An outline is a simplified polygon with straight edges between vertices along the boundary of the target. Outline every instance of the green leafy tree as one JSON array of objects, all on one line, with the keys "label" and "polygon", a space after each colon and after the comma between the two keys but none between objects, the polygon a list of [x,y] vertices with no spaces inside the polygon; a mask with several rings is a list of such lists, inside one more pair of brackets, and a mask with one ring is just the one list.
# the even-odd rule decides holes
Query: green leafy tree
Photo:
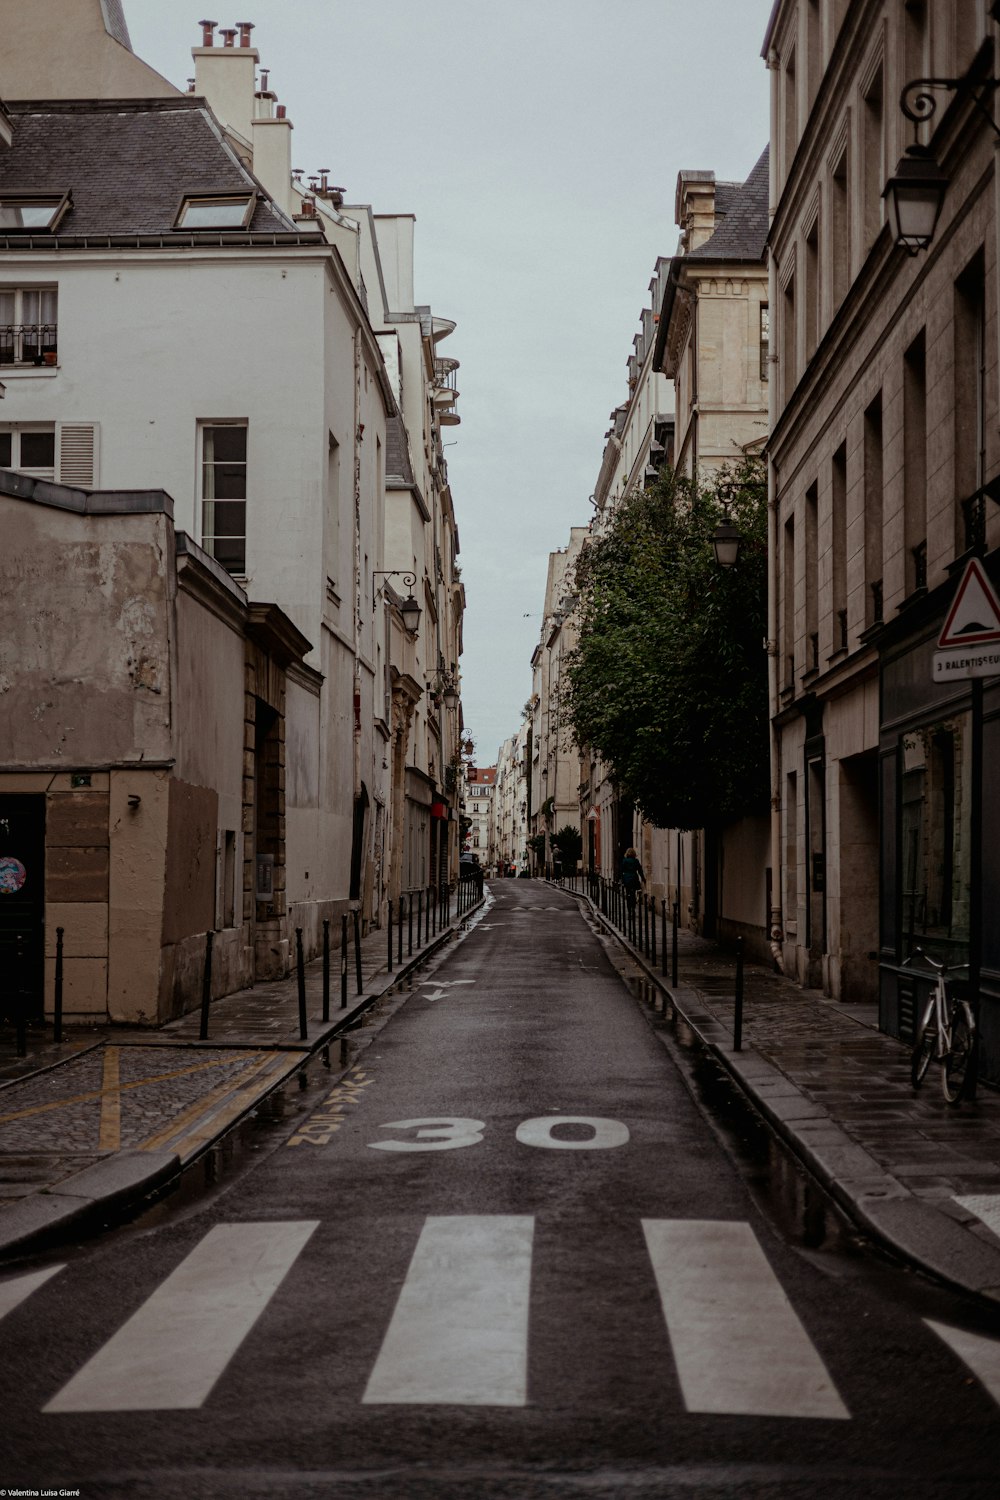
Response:
[{"label": "green leafy tree", "polygon": [[[763,462],[752,458],[717,476],[711,487],[698,486],[666,468],[653,486],[624,500],[607,532],[586,547],[577,567],[580,633],[565,676],[564,705],[578,743],[601,753],[620,795],[632,799],[647,820],[659,827],[709,827],[767,806],[768,780],[766,653],[766,483]],[[743,538],[738,565],[727,571],[716,565],[710,537],[728,509]]]},{"label": "green leafy tree", "polygon": [[558,850],[564,870],[574,870],[582,855],[582,838],[579,830],[571,825],[566,825],[551,836],[551,844]]}]

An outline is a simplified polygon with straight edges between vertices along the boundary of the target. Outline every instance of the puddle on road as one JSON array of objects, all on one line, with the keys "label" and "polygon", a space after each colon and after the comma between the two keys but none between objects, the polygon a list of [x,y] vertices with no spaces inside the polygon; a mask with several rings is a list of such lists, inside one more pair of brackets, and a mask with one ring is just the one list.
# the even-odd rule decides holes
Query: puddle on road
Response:
[{"label": "puddle on road", "polygon": [[669,1003],[664,1016],[662,992],[640,971],[621,973],[628,990],[656,1017],[655,1028],[669,1038],[671,1053],[689,1081],[693,1094],[725,1145],[759,1207],[787,1239],[805,1250],[855,1256],[871,1249],[816,1180],[812,1178],[765,1121],[680,1014]]}]

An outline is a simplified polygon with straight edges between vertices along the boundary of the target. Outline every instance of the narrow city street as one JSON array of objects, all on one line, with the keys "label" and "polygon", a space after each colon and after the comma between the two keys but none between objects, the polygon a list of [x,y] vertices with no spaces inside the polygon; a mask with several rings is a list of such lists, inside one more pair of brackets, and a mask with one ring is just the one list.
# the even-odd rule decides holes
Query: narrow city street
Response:
[{"label": "narrow city street", "polygon": [[575,899],[541,882],[500,881],[464,936],[415,985],[326,1091],[287,1089],[287,1116],[256,1159],[203,1195],[181,1194],[142,1221],[9,1268],[0,1281],[5,1462],[0,1485],[77,1489],[86,1497],[340,1497],[344,1500],[560,1500],[564,1497],[962,1497],[996,1496],[1000,1320],[867,1249],[845,1226],[812,1237],[773,1217],[755,1186],[739,1123],[700,1099],[695,1065],[637,999]]}]

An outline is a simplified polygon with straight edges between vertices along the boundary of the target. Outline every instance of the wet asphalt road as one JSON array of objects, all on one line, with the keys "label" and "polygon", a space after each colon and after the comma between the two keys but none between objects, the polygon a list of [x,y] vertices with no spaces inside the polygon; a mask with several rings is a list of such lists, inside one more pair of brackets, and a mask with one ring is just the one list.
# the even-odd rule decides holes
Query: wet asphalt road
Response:
[{"label": "wet asphalt road", "polygon": [[343,1500],[560,1500],[570,1497],[954,1497],[995,1500],[1000,1482],[1000,1409],[983,1385],[925,1320],[1000,1335],[997,1321],[873,1257],[799,1248],[763,1214],[718,1130],[706,1121],[681,1070],[572,899],[533,882],[499,882],[487,912],[399,1007],[346,1074],[289,1099],[287,1118],[258,1160],[200,1200],[4,1275],[6,1285],[37,1273],[39,1284],[0,1323],[4,1428],[0,1487],[79,1487],[82,1496],[337,1497]]}]

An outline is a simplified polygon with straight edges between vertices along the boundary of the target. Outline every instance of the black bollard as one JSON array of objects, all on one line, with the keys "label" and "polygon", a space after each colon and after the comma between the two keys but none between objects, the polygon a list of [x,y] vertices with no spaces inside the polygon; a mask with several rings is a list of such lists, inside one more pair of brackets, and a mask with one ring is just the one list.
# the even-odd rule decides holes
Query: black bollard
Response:
[{"label": "black bollard", "polygon": [[423,891],[421,890],[418,894],[417,921],[417,944],[418,950],[422,946],[423,904]]},{"label": "black bollard", "polygon": [[307,1040],[308,1034],[306,1000],[305,969],[302,928],[296,928],[296,964],[298,999],[299,1025],[299,1040]]},{"label": "black bollard", "polygon": [[56,948],[54,990],[54,1042],[60,1045],[63,1039],[62,1033],[63,1021],[63,964],[64,930],[61,926],[56,928]]},{"label": "black bollard", "polygon": [[391,898],[387,902],[387,927],[388,935],[387,966],[389,974],[393,972],[393,943],[392,920],[393,904]]},{"label": "black bollard", "polygon": [[353,914],[354,944],[356,973],[357,993],[360,997],[364,992],[362,971],[361,934],[361,919],[359,910],[355,910]]},{"label": "black bollard", "polygon": [[[667,898],[665,894],[661,908],[661,955],[663,976],[667,977],[668,948],[667,939]],[[666,997],[663,1004],[666,1011]]]},{"label": "black bollard", "polygon": [[655,967],[657,961],[656,932],[656,900],[655,895],[650,898],[651,906],[650,931],[650,960],[653,967]]},{"label": "black bollard", "polygon": [[330,924],[328,919],[323,920],[323,938],[322,1017],[324,1023],[329,1022],[330,1016],[330,949],[329,934]]},{"label": "black bollard", "polygon": [[740,1051],[742,1047],[743,1001],[744,978],[743,973],[743,937],[739,936],[736,941],[737,954],[736,961],[736,973],[734,1007],[734,1027],[733,1050]]},{"label": "black bollard", "polygon": [[211,1001],[212,973],[212,957],[214,937],[214,931],[209,930],[206,935],[206,948],[204,965],[201,1010],[199,1039],[207,1041],[209,1033],[209,1009]]},{"label": "black bollard", "polygon": [[672,944],[671,967],[671,984],[675,989],[678,984],[678,940],[679,918],[679,901],[675,900],[672,909]]},{"label": "black bollard", "polygon": [[412,956],[413,950],[413,898],[411,893],[408,898],[407,907],[407,914],[408,918],[407,927],[407,957]]},{"label": "black bollard", "polygon": [[27,1053],[27,996],[24,980],[24,934],[16,933],[15,940],[14,990],[16,1047],[18,1057],[25,1057]]},{"label": "black bollard", "polygon": [[345,912],[342,916],[341,949],[341,970],[340,974],[341,984],[341,1009],[346,1008],[347,1004],[348,974],[348,917]]},{"label": "black bollard", "polygon": [[403,959],[403,924],[405,896],[401,893],[399,900],[398,923],[398,945],[397,954],[398,964],[402,967]]}]

